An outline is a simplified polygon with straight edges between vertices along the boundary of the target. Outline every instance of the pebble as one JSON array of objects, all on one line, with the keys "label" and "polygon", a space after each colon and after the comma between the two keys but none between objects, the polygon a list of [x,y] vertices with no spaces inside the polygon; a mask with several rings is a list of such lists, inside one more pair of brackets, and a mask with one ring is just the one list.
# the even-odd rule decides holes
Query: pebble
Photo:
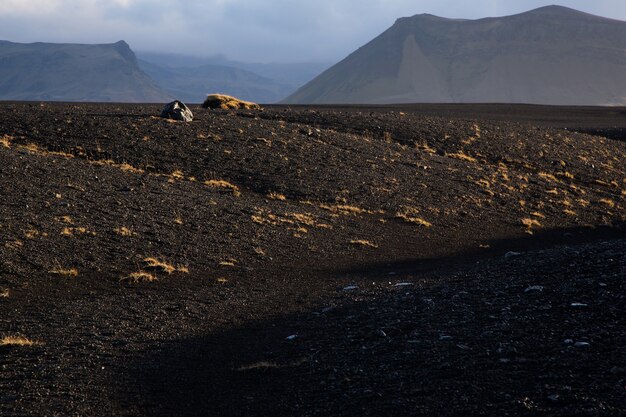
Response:
[{"label": "pebble", "polygon": [[509,251],[504,255],[505,259],[509,259],[508,258],[520,256],[522,254],[519,252]]},{"label": "pebble", "polygon": [[442,341],[446,341],[453,340],[453,337],[451,336],[444,335],[440,336],[439,340]]},{"label": "pebble", "polygon": [[528,287],[527,287],[524,292],[526,293],[531,292],[542,292],[544,288],[544,286],[538,285],[533,285]]},{"label": "pebble", "polygon": [[350,285],[343,288],[343,291],[351,291],[358,290],[359,287],[356,285]]},{"label": "pebble", "polygon": [[414,283],[406,282],[400,282],[402,283],[398,283],[393,286],[396,287],[403,287],[412,286],[413,284]]},{"label": "pebble", "polygon": [[294,335],[289,335],[291,336],[286,337],[286,341],[287,340],[291,341],[296,339],[298,337],[295,333]]},{"label": "pebble", "polygon": [[574,343],[574,340],[572,339],[565,339],[563,343],[567,345],[570,345]]},{"label": "pebble", "polygon": [[570,306],[573,307],[587,307],[588,305],[589,304],[574,302],[576,303],[571,303]]},{"label": "pebble", "polygon": [[579,341],[574,344],[575,347],[580,348],[585,348],[590,347],[590,343],[586,342],[581,342]]}]

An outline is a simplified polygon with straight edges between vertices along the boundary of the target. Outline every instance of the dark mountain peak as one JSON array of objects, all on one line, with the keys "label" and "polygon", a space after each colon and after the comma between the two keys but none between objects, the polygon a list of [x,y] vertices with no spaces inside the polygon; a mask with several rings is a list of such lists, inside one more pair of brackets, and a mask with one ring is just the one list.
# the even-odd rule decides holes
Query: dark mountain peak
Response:
[{"label": "dark mountain peak", "polygon": [[560,6],[548,6],[515,15],[469,20],[448,19],[426,14],[399,19],[393,27],[368,43],[286,99],[285,103],[359,103],[452,102],[505,102],[509,103],[621,105],[626,104],[626,53],[623,46],[626,42],[626,22],[596,16]]},{"label": "dark mountain peak", "polygon": [[123,40],[120,40],[112,45],[113,47],[125,60],[134,65],[138,65],[136,56],[130,47],[128,43]]}]

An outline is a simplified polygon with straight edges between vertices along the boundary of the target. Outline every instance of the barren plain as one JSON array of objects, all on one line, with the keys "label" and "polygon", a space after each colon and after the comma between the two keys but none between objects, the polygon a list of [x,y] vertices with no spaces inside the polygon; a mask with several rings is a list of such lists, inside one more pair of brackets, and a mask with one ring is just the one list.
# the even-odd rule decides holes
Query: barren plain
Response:
[{"label": "barren plain", "polygon": [[624,109],[488,105],[429,105],[374,107],[268,107],[261,111],[211,111],[192,106],[196,120],[186,124],[159,119],[160,105],[1,103],[0,136],[0,416],[261,416],[384,415],[465,416],[618,416],[626,414],[626,153]]}]

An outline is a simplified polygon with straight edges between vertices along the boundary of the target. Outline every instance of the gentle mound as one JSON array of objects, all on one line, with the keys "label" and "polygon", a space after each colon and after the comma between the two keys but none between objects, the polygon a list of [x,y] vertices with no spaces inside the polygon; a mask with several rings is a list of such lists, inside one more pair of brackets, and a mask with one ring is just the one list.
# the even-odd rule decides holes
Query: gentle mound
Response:
[{"label": "gentle mound", "polygon": [[243,101],[231,96],[219,94],[212,94],[207,96],[202,106],[203,108],[220,109],[261,109],[261,106],[255,103],[251,102]]}]

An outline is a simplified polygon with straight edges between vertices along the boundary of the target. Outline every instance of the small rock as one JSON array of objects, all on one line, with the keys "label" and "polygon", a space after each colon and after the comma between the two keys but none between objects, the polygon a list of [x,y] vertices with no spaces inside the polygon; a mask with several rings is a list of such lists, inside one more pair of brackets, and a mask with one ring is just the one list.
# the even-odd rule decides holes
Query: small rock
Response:
[{"label": "small rock", "polygon": [[381,337],[387,337],[387,335],[382,329],[378,331],[378,335]]},{"label": "small rock", "polygon": [[559,400],[560,396],[556,394],[552,394],[554,395],[550,395],[547,397],[550,401],[554,402],[557,402]]},{"label": "small rock", "polygon": [[586,348],[590,347],[590,343],[586,342],[583,342],[579,341],[574,344],[575,347],[580,348]]},{"label": "small rock", "polygon": [[570,345],[574,343],[574,340],[572,339],[565,339],[563,343],[566,345]]},{"label": "small rock", "polygon": [[526,293],[531,292],[542,292],[544,288],[544,286],[538,285],[533,285],[528,287],[527,287],[524,292]]},{"label": "small rock", "polygon": [[442,341],[448,341],[453,340],[453,337],[451,336],[444,335],[440,336],[439,340]]},{"label": "small rock", "polygon": [[571,303],[570,306],[573,307],[579,308],[580,307],[587,307],[588,305],[589,304],[574,302],[576,303]]},{"label": "small rock", "polygon": [[181,121],[187,122],[191,122],[193,119],[193,114],[189,108],[182,102],[178,100],[176,100],[167,104],[166,104],[162,111],[160,116],[163,118]]},{"label": "small rock", "polygon": [[299,336],[295,334],[293,335],[289,335],[291,336],[286,337],[286,340],[290,341],[294,340]]},{"label": "small rock", "polygon": [[358,290],[359,287],[356,285],[350,285],[343,288],[343,291],[351,291]]},{"label": "small rock", "polygon": [[506,259],[510,258],[519,256],[522,254],[519,252],[509,251],[504,255],[505,259]]},{"label": "small rock", "polygon": [[412,286],[413,284],[414,283],[406,282],[400,282],[402,283],[398,283],[393,286],[396,287],[403,287]]}]

